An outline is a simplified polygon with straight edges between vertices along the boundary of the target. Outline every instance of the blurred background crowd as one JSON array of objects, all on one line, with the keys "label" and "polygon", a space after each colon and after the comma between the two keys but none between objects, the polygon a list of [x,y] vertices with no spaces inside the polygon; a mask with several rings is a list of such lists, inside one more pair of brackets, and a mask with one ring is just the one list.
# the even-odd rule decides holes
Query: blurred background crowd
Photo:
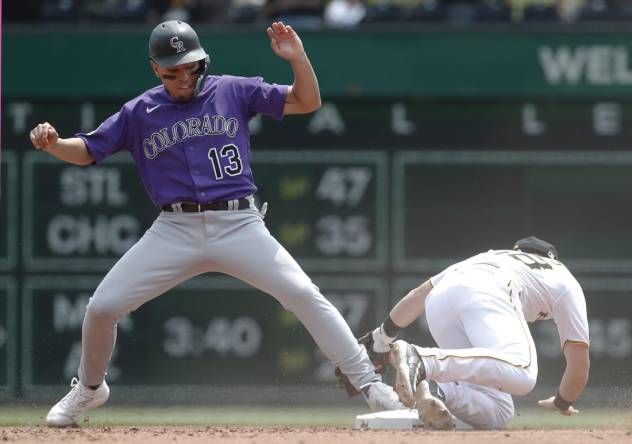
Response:
[{"label": "blurred background crowd", "polygon": [[351,28],[368,23],[450,23],[459,24],[482,23],[522,23],[557,22],[562,23],[632,21],[632,0],[18,0],[4,1],[3,20],[10,23],[47,22],[154,22],[175,19],[196,23],[252,24],[277,20],[282,20],[298,29]]}]

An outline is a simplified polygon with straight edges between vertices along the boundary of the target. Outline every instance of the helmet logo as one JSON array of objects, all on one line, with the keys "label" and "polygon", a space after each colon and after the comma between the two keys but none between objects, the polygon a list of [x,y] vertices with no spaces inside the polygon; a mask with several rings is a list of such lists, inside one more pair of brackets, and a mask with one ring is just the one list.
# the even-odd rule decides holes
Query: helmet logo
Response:
[{"label": "helmet logo", "polygon": [[170,45],[174,48],[176,49],[176,53],[180,53],[186,51],[186,48],[184,48],[184,42],[180,41],[178,37],[176,36],[175,36],[170,39]]}]

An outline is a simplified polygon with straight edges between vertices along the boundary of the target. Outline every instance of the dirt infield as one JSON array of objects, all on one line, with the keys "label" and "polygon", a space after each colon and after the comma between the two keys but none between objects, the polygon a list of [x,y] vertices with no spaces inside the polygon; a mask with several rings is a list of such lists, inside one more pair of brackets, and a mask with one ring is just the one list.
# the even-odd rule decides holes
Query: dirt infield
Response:
[{"label": "dirt infield", "polygon": [[342,428],[238,427],[92,427],[61,429],[53,429],[42,427],[8,427],[0,429],[0,441],[7,442],[48,444],[104,442],[141,444],[180,443],[196,444],[202,443],[259,444],[275,443],[318,444],[326,443],[347,444],[377,444],[381,443],[402,444],[426,442],[434,444],[478,444],[490,442],[500,442],[504,444],[523,443],[553,444],[602,442],[619,444],[632,443],[632,432],[622,429],[560,430],[523,430],[448,432],[436,432],[420,430],[411,431],[357,430]]}]

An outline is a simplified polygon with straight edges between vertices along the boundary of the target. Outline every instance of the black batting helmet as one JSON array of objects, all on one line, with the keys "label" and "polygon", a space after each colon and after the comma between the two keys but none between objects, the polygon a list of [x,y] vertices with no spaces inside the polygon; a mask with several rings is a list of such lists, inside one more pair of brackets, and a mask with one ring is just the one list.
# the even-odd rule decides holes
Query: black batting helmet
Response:
[{"label": "black batting helmet", "polygon": [[149,48],[150,58],[161,67],[169,67],[204,60],[209,56],[207,54],[201,46],[199,39],[196,33],[190,25],[184,22],[175,20],[161,23],[154,28],[150,36],[149,43]]},{"label": "black batting helmet", "polygon": [[555,246],[534,236],[526,237],[515,242],[513,249],[529,253],[535,254],[553,259],[559,259],[558,255],[557,250]]},{"label": "black batting helmet", "polygon": [[150,36],[149,43],[149,47],[150,59],[162,67],[170,67],[199,61],[199,68],[193,73],[199,75],[196,85],[195,91],[196,95],[203,88],[210,63],[210,57],[201,46],[197,34],[190,25],[184,22],[175,20],[161,23],[154,28]]}]

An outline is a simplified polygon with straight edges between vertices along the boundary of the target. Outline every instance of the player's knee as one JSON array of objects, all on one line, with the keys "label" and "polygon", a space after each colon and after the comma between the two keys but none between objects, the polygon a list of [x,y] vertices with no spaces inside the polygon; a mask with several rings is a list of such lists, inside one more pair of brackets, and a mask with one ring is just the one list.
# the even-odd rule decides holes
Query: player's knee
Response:
[{"label": "player's knee", "polygon": [[503,402],[498,405],[497,414],[492,428],[501,429],[506,427],[513,418],[515,414],[515,411],[513,403],[510,399],[509,402]]},{"label": "player's knee", "polygon": [[534,373],[526,371],[520,378],[518,382],[516,383],[512,394],[517,395],[523,396],[531,392],[535,386],[537,377],[537,373]]}]

